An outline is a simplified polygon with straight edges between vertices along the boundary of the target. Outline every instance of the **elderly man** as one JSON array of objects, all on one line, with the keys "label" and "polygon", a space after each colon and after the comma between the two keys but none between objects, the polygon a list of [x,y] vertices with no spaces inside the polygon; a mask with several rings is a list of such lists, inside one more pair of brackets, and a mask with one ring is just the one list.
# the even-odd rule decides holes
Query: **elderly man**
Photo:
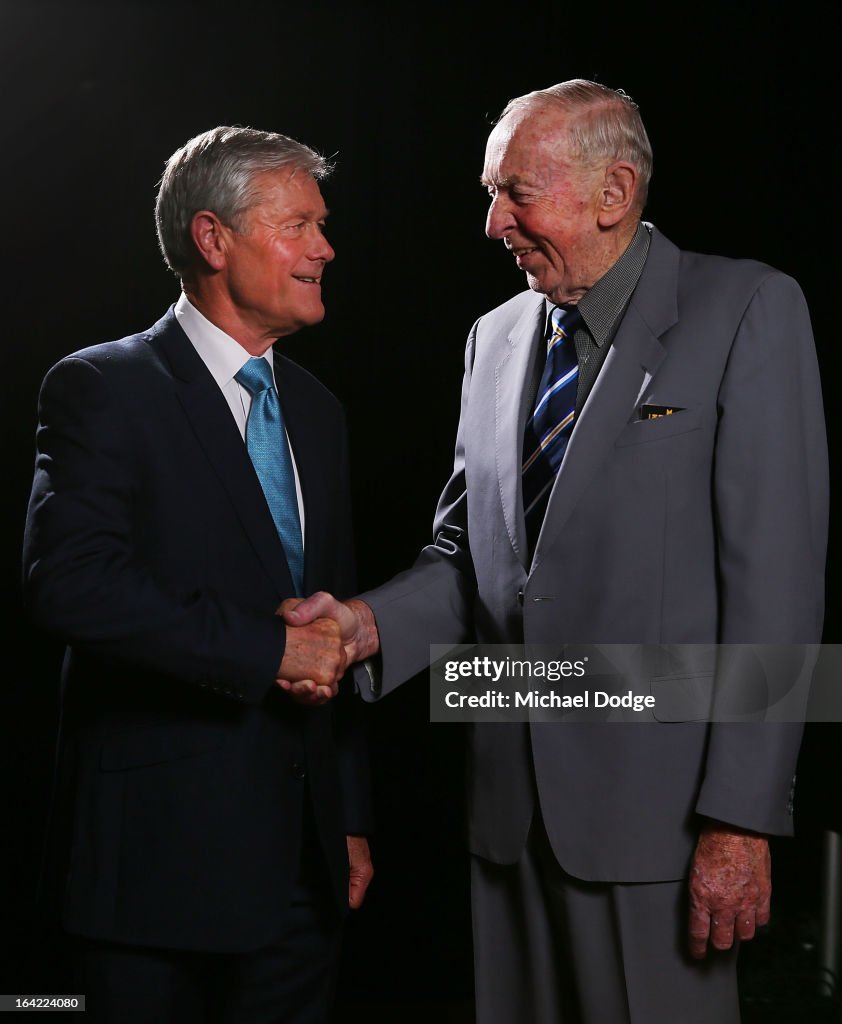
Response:
[{"label": "elderly man", "polygon": [[[429,663],[429,645],[476,641],[512,644],[813,644],[821,638],[827,521],[827,462],[820,384],[808,312],[796,282],[766,265],[681,251],[642,218],[651,168],[651,148],[636,106],[625,93],[575,79],[513,99],[489,134],[482,180],[491,200],[485,232],[503,243],[527,277],[528,289],[478,319],[469,335],[454,470],[438,505],[433,539],[412,569],[372,592],[342,604],[322,593],[285,612],[290,624],[329,614],[341,622],[351,660],[380,655],[363,698],[382,696]],[[791,831],[791,790],[800,726],[707,721],[703,710],[682,720],[630,725],[538,722],[473,725],[469,740],[469,809],[477,1012],[481,1024],[584,1022],[591,1024],[727,1024],[738,1021],[735,952],[769,917],[770,867],[767,836]],[[709,696],[718,679],[702,675],[692,683]]]},{"label": "elderly man", "polygon": [[[325,620],[291,631],[277,614],[281,600],[319,587],[354,593],[345,423],[339,403],[316,379],[271,348],[276,340],[322,320],[321,278],[334,253],[324,234],[326,210],[318,183],[331,168],[317,152],[282,134],[220,126],[190,140],[168,160],[157,195],[156,222],[164,259],[181,281],[181,296],[159,322],[142,333],[75,352],[48,371],[40,393],[36,464],[25,538],[25,594],[35,622],[67,642],[59,786],[64,794],[50,841],[65,850],[59,869],[67,877],[60,920],[69,936],[89,1016],[98,1021],[313,1024],[328,1019],[342,920],[362,899],[372,873],[365,836],[370,826],[365,750],[354,714],[358,702],[333,696],[346,662],[336,624]],[[286,694],[277,680],[303,677],[313,680]]]}]

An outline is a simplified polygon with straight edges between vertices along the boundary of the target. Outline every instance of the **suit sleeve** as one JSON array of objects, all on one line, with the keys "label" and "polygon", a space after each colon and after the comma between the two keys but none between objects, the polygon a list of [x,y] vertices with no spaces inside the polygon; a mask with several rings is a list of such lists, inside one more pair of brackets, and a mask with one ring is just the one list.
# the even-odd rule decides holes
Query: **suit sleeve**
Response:
[{"label": "suit sleeve", "polygon": [[[784,660],[774,657],[774,646],[765,647],[778,671],[787,671],[785,662],[809,660],[822,635],[828,519],[828,460],[821,385],[809,315],[801,290],[791,278],[772,272],[758,286],[739,324],[720,390],[712,497],[717,531],[721,649],[716,694],[728,708],[728,678],[735,679],[734,667],[752,656],[738,645],[786,645]],[[761,832],[788,834],[792,831],[792,784],[803,727],[798,721],[722,721],[714,722],[697,810],[704,815]]]},{"label": "suit sleeve", "polygon": [[476,323],[470,334],[466,348],[460,419],[456,439],[453,471],[438,502],[433,525],[434,542],[424,547],[414,565],[385,584],[359,596],[373,609],[380,637],[381,651],[375,667],[357,669],[357,685],[364,699],[373,700],[387,693],[430,666],[430,644],[455,645],[470,639],[472,632],[472,617],[476,584],[468,537],[468,499],[465,475],[464,413],[469,397],[476,333]]}]

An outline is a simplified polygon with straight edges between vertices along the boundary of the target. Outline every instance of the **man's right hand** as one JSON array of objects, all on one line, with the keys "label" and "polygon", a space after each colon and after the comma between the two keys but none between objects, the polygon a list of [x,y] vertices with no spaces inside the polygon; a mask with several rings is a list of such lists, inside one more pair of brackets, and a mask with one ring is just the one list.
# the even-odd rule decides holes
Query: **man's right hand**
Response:
[{"label": "man's right hand", "polygon": [[[342,603],[327,592],[317,592],[306,599],[291,598],[284,601],[278,610],[289,627],[287,631],[288,638],[299,629],[306,629],[312,624],[331,619],[340,633],[347,665],[371,656],[379,651],[379,637],[374,616],[369,606],[357,598]],[[287,676],[279,676],[277,683],[294,697],[305,703],[322,703],[336,692],[338,687],[332,687],[332,694],[328,694],[326,690],[314,690],[309,679],[303,681]]]},{"label": "man's right hand", "polygon": [[[321,705],[336,695],[339,681],[345,671],[347,660],[340,626],[330,617],[318,617],[301,626],[287,626],[285,652],[275,680],[276,684],[290,693],[292,698],[305,705]],[[284,602],[276,613],[280,615],[288,602]]]}]

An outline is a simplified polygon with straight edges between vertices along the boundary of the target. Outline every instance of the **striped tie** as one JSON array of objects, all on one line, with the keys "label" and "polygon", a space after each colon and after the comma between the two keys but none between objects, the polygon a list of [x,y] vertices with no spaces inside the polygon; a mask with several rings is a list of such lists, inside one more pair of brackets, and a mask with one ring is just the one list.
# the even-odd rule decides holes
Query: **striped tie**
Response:
[{"label": "striped tie", "polygon": [[269,364],[264,358],[251,358],[235,376],[237,380],[252,396],[246,431],[246,440],[248,452],[258,476],[284,549],[297,596],[303,596],[303,574],[304,554],[293,466],[278,396]]},{"label": "striped tie", "polygon": [[526,425],[524,437],[522,472],[523,501],[530,555],[534,551],[551,489],[572,432],[575,414],[578,372],[577,356],[573,338],[577,327],[583,320],[576,306],[556,306],[551,313],[552,331],[547,343],[547,359],[537,394],[535,408]]}]

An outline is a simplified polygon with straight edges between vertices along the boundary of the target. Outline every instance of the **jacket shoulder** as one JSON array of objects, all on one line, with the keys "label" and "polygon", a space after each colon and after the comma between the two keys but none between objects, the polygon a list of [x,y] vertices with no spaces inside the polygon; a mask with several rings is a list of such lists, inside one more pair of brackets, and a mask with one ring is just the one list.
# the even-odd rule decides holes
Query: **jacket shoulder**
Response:
[{"label": "jacket shoulder", "polygon": [[181,331],[171,309],[167,314],[146,330],[126,335],[120,338],[102,341],[70,352],[61,358],[56,365],[60,365],[71,361],[80,361],[88,363],[102,369],[109,364],[118,365],[126,361],[134,362],[141,357],[150,357],[152,350],[150,343],[159,335],[171,330]]},{"label": "jacket shoulder", "polygon": [[751,293],[768,281],[774,286],[801,291],[797,281],[785,272],[765,262],[750,258],[729,256],[720,254],[680,248],[653,227],[653,253],[657,253],[655,262],[659,263],[662,255],[669,259],[671,254],[677,261],[679,269],[679,281],[697,287],[702,286],[706,283],[713,287],[736,291],[747,291]]}]

